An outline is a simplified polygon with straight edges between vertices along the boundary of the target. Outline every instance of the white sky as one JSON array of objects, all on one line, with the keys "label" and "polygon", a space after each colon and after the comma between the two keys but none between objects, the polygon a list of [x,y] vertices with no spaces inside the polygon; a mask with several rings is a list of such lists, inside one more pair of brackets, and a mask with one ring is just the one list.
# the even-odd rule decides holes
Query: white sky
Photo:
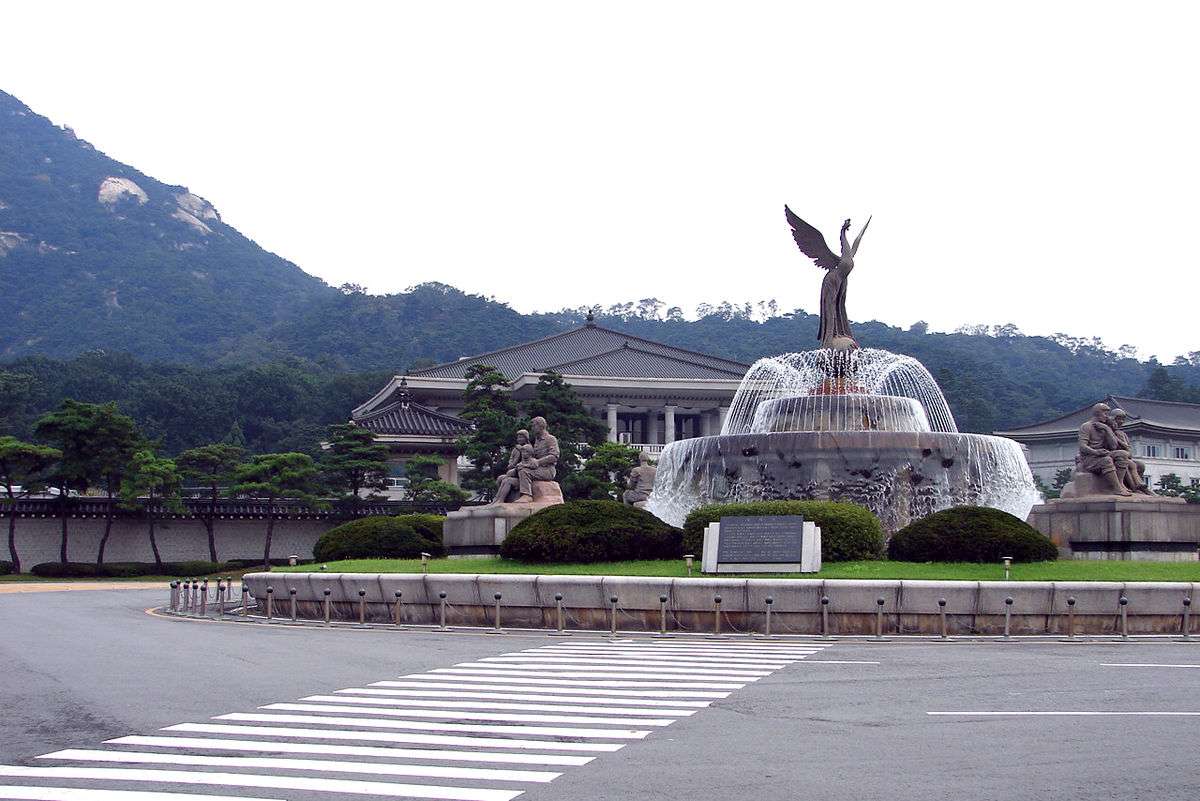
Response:
[{"label": "white sky", "polygon": [[203,195],[240,231],[331,283],[355,282],[384,293],[433,279],[502,300],[525,312],[657,297],[690,312],[698,302],[777,300],[782,308],[816,310],[821,272],[795,250],[782,217],[784,202],[835,240],[840,219],[875,217],[860,250],[847,301],[851,318],[906,325],[923,318],[939,331],[967,323],[1015,323],[1026,332],[1096,336],[1166,359],[1200,347],[1196,224],[1200,181],[1195,3],[883,3],[521,2],[387,3],[213,2],[41,2],[4,5],[0,86],[120,161]]}]

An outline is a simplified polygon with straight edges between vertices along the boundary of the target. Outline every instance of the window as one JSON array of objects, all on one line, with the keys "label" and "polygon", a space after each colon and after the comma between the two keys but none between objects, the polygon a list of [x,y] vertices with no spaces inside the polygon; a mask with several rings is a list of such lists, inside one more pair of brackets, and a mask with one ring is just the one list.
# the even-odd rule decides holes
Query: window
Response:
[{"label": "window", "polygon": [[1194,488],[1200,488],[1200,478],[1190,478],[1190,485]]},{"label": "window", "polygon": [[1144,455],[1148,457],[1154,458],[1158,457],[1158,445],[1144,445]]},{"label": "window", "polygon": [[1190,449],[1183,447],[1174,447],[1174,459],[1186,460],[1190,459]]}]

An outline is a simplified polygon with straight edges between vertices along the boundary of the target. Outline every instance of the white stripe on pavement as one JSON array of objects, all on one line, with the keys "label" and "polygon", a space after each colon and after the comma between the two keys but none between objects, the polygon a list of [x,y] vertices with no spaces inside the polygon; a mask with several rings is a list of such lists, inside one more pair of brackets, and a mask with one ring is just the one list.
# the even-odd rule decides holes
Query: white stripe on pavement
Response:
[{"label": "white stripe on pavement", "polygon": [[163,731],[181,731],[197,733],[234,734],[246,736],[281,737],[367,741],[471,747],[506,748],[508,749],[593,752],[613,752],[623,748],[625,744],[607,743],[584,743],[541,740],[533,740],[387,732],[374,732],[346,730],[233,725],[229,724],[205,724],[185,723],[166,727]]},{"label": "white stripe on pavement", "polygon": [[1116,717],[1127,716],[1148,716],[1185,717],[1200,716],[1200,711],[1050,711],[1041,710],[1037,711],[930,711],[925,714],[932,716],[1081,716]]},{"label": "white stripe on pavement", "polygon": [[444,699],[406,699],[352,696],[348,695],[315,695],[300,699],[305,702],[336,703],[369,705],[380,704],[391,706],[420,707],[436,706],[440,709],[463,709],[519,710],[532,711],[576,713],[645,716],[667,715],[674,716],[691,716],[697,710],[600,706],[589,707],[571,704],[508,703],[484,701],[452,701]]},{"label": "white stripe on pavement", "polygon": [[348,746],[331,744],[219,739],[191,737],[128,736],[106,740],[105,744],[205,750],[219,750],[377,757],[396,759],[413,759],[569,766],[580,766],[590,763],[596,757],[541,754],[505,753],[479,751],[460,751],[429,749],[417,749],[371,746]]},{"label": "white stripe on pavement", "polygon": [[250,757],[206,756],[185,754],[95,750],[87,749],[67,749],[37,757],[40,759],[141,764],[158,764],[237,768],[257,768],[322,772],[332,772],[472,780],[547,783],[563,774],[559,772],[501,769],[449,767],[431,765],[395,764],[333,760]]},{"label": "white stripe on pavement", "polygon": [[684,666],[693,664],[731,666],[759,669],[760,668],[779,669],[794,662],[797,658],[761,659],[747,659],[711,656],[684,656],[672,654],[647,654],[643,652],[618,649],[607,650],[561,649],[540,649],[516,654],[487,658],[491,660],[531,660],[540,658],[603,659],[637,660],[640,662],[659,661],[679,666]]},{"label": "white stripe on pavement", "polygon": [[334,779],[291,777],[253,774],[114,768],[42,767],[7,766],[0,764],[0,776],[60,779],[90,779],[112,781],[171,783],[305,790],[330,793],[344,793],[461,801],[510,801],[521,794],[521,790],[503,790]]},{"label": "white stripe on pavement", "polygon": [[541,669],[563,671],[582,671],[664,673],[674,675],[692,674],[702,676],[718,675],[737,679],[770,675],[773,670],[748,670],[692,665],[661,665],[654,662],[635,660],[611,660],[598,658],[580,659],[539,658],[534,660],[513,662],[485,659],[472,662],[455,663],[454,667],[472,667],[495,668],[505,670],[526,670]]},{"label": "white stripe on pavement", "polygon": [[659,727],[669,725],[675,721],[669,718],[656,718],[638,719],[618,717],[592,717],[572,715],[521,714],[480,712],[463,710],[396,709],[376,706],[368,707],[342,706],[326,704],[292,703],[273,703],[258,708],[266,710],[309,712],[328,712],[336,714],[360,714],[457,720],[483,720],[518,723],[580,723],[594,725],[616,725],[621,726],[638,725]]},{"label": "white stripe on pavement", "polygon": [[436,668],[429,672],[436,674],[459,674],[472,676],[477,674],[508,675],[519,677],[568,678],[585,678],[623,680],[645,680],[691,682],[673,686],[696,686],[694,682],[720,682],[724,685],[735,684],[734,689],[739,689],[747,683],[755,681],[760,677],[743,677],[719,675],[710,676],[686,674],[622,672],[608,671],[578,671],[523,669],[507,669],[495,667]]},{"label": "white stripe on pavement", "polygon": [[619,665],[624,669],[666,670],[672,672],[706,671],[716,673],[739,675],[767,675],[786,666],[785,664],[751,665],[724,662],[684,663],[658,658],[630,658],[608,655],[565,656],[551,655],[489,657],[458,665],[514,665],[547,664],[573,666],[577,665],[606,667]]},{"label": "white stripe on pavement", "polygon": [[[453,690],[492,690],[511,692],[608,696],[618,694],[622,696],[662,699],[691,698],[720,699],[728,697],[731,693],[727,692],[672,690],[594,689],[578,686],[593,682],[524,682],[538,686],[495,686],[478,683],[471,679],[461,678],[456,681],[431,681],[434,677],[422,677],[420,681],[381,681],[372,683],[369,687],[406,688],[431,688]],[[566,684],[571,686],[548,686],[553,684]]]},{"label": "white stripe on pavement", "polygon": [[268,799],[257,797],[142,791],[92,789],[39,786],[35,787],[0,786],[0,799],[22,799],[31,801],[206,801],[284,801],[281,799]]},{"label": "white stripe on pavement", "polygon": [[459,669],[435,669],[428,674],[412,674],[402,677],[406,679],[427,679],[431,681],[445,681],[449,680],[539,685],[546,692],[552,686],[625,688],[636,689],[700,689],[735,690],[743,688],[745,683],[673,681],[665,682],[652,680],[642,681],[618,680],[567,679],[555,676],[543,677],[515,676],[511,674],[496,675],[476,674]]},{"label": "white stripe on pavement", "polygon": [[1200,664],[1176,664],[1154,663],[1101,663],[1101,666],[1118,667],[1162,668],[1200,668]]},{"label": "white stripe on pavement", "polygon": [[339,694],[418,698],[423,699],[452,699],[457,698],[503,700],[567,704],[624,704],[653,709],[659,707],[683,707],[704,708],[711,705],[710,701],[667,698],[628,697],[620,693],[607,694],[599,697],[578,695],[544,695],[541,690],[524,688],[524,692],[492,692],[449,690],[389,689],[365,688],[346,688],[335,691]]},{"label": "white stripe on pavement", "polygon": [[642,739],[650,734],[650,730],[597,729],[565,727],[476,724],[460,724],[368,718],[356,718],[310,715],[233,713],[214,717],[213,720],[228,720],[248,722],[285,722],[337,726],[387,728],[424,731],[459,732],[471,732],[533,736],[625,739]]}]

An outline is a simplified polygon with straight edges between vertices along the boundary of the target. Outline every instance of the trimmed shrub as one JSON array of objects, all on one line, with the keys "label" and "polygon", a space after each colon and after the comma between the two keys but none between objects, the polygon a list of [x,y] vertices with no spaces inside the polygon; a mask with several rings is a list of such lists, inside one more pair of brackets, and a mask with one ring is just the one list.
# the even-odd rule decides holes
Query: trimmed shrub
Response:
[{"label": "trimmed shrub", "polygon": [[[407,515],[403,516],[374,516],[348,522],[329,530],[319,538],[313,550],[316,561],[325,562],[356,558],[415,558],[425,551],[437,557],[445,554],[441,541],[441,518],[433,515]],[[436,539],[424,534],[436,534]]]},{"label": "trimmed shrub", "polygon": [[[248,568],[261,568],[263,561],[262,557],[252,558],[245,558],[231,559],[224,562],[227,569]],[[289,566],[289,557],[270,558],[269,564],[273,566]],[[301,565],[312,564],[314,559],[298,559],[296,564]]]},{"label": "trimmed shrub", "polygon": [[1015,516],[994,508],[963,506],[940,511],[908,525],[893,536],[889,544],[889,557],[894,560],[921,562],[945,561],[986,563],[999,561],[1003,556],[1011,556],[1018,563],[1052,560],[1058,558],[1058,549],[1046,536]]},{"label": "trimmed shrub", "polygon": [[711,504],[698,507],[687,516],[684,527],[684,551],[699,557],[702,551],[704,527],[726,516],[757,516],[802,515],[806,521],[812,521],[821,529],[822,547],[822,561],[827,562],[880,559],[884,552],[884,534],[879,520],[866,508],[852,503],[814,500],[776,500],[721,504]]},{"label": "trimmed shrub", "polygon": [[579,500],[548,507],[521,521],[509,533],[501,546],[501,555],[506,558],[535,563],[584,563],[644,559],[678,558],[682,553],[682,532],[646,511],[609,500]]},{"label": "trimmed shrub", "polygon": [[12,562],[0,560],[0,575],[8,575],[12,573],[13,569],[13,564]]},{"label": "trimmed shrub", "polygon": [[212,575],[230,570],[232,566],[227,563],[200,561],[186,561],[184,562],[165,562],[160,565],[150,562],[112,562],[98,566],[93,563],[68,563],[52,562],[35,565],[30,572],[37,576],[47,578],[130,578],[159,575],[185,577]]}]

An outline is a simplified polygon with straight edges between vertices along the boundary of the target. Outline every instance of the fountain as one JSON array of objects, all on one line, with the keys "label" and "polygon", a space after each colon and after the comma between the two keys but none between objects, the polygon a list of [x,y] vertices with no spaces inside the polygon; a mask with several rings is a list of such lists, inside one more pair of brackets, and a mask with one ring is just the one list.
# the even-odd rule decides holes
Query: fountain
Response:
[{"label": "fountain", "polygon": [[[1025,519],[1040,497],[1019,443],[1000,437],[959,432],[944,396],[928,371],[914,358],[877,349],[861,349],[851,337],[844,310],[846,268],[830,302],[828,275],[822,293],[822,349],[763,358],[750,367],[739,387],[719,435],[676,441],[666,446],[659,459],[655,484],[647,509],[669,523],[681,526],[689,510],[706,503],[786,499],[828,499],[854,502],[871,509],[889,533],[940,509],[964,505],[991,506]],[[795,233],[799,220],[788,213],[797,241],[809,256],[810,232]],[[838,266],[844,267],[854,251],[847,244],[842,232],[843,256]]]}]

